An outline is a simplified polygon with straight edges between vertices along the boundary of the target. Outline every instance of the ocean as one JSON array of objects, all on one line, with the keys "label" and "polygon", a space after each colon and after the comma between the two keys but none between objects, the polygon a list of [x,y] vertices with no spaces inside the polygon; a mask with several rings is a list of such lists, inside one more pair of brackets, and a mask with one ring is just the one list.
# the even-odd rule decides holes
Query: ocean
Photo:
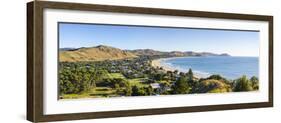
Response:
[{"label": "ocean", "polygon": [[245,75],[250,78],[250,77],[254,76],[258,77],[259,75],[259,64],[258,57],[246,57],[226,56],[208,56],[206,57],[187,57],[169,58],[161,60],[160,63],[161,65],[176,69],[182,72],[186,72],[191,68],[196,75],[203,77],[207,77],[214,74],[218,74],[228,79],[236,79],[242,76],[243,75]]}]

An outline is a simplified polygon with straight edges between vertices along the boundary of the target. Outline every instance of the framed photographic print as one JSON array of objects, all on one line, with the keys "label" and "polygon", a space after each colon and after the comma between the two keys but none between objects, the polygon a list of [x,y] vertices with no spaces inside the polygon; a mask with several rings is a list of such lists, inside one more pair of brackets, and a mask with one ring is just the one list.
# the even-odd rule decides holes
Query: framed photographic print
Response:
[{"label": "framed photographic print", "polygon": [[179,10],[116,6],[90,4],[35,1],[27,4],[27,95],[27,120],[35,122],[41,122],[130,116],[193,112],[250,108],[273,107],[273,17],[265,15],[256,15],[210,12]]}]

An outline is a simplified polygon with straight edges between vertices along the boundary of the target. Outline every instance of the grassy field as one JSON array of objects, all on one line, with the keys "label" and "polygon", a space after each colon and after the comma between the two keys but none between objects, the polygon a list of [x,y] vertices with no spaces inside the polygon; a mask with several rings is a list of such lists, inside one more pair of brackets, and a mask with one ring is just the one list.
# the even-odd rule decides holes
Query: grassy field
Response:
[{"label": "grassy field", "polygon": [[63,99],[72,99],[87,98],[91,98],[106,97],[113,97],[117,96],[116,94],[116,90],[109,87],[97,87],[93,89],[88,92],[84,92],[80,94],[68,94],[62,95]]},{"label": "grassy field", "polygon": [[107,97],[118,96],[116,94],[116,90],[108,87],[95,87],[97,88],[93,89],[91,93],[89,93],[89,96],[94,97]]},{"label": "grassy field", "polygon": [[128,79],[128,80],[132,86],[142,86],[142,87],[146,86],[146,87],[150,85],[146,84],[143,83],[146,78],[137,78],[135,79]]},{"label": "grassy field", "polygon": [[106,76],[111,79],[120,78],[124,79],[129,81],[132,86],[149,86],[149,85],[142,83],[148,78],[141,78],[131,79],[127,79],[120,73],[110,73]]},{"label": "grassy field", "polygon": [[79,94],[65,94],[60,96],[64,99],[75,99],[84,98],[88,98],[89,96],[89,94],[87,93],[83,93]]},{"label": "grassy field", "polygon": [[121,78],[125,79],[126,78],[122,75],[124,74],[118,73],[109,73],[107,76],[108,78],[113,79],[117,78]]}]

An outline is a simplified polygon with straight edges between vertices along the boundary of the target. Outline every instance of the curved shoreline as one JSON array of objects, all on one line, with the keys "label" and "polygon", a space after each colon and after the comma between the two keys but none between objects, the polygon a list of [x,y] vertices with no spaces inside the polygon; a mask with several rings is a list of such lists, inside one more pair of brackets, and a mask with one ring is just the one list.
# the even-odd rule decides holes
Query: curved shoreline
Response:
[{"label": "curved shoreline", "polygon": [[[162,70],[169,71],[173,71],[177,70],[177,71],[186,73],[188,71],[183,71],[176,68],[174,68],[170,66],[165,65],[162,63],[161,62],[172,59],[181,58],[187,58],[185,57],[172,57],[168,58],[161,58],[153,60],[151,62],[152,67],[157,68],[158,66],[158,68],[162,67],[164,69]],[[195,72],[193,72],[195,77],[198,78],[205,78],[208,77]]]},{"label": "curved shoreline", "polygon": [[178,69],[176,69],[166,65],[163,65],[161,62],[168,59],[169,58],[159,58],[161,59],[156,59],[151,61],[152,68],[153,67],[158,68],[156,67],[160,68],[161,67],[166,71],[174,71]]}]

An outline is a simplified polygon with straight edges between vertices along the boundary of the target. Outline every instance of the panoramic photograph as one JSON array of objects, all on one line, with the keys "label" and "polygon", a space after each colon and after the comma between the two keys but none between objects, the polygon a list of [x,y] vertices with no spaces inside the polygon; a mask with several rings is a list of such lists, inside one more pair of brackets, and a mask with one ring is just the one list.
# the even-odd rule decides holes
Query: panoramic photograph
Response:
[{"label": "panoramic photograph", "polygon": [[69,23],[60,22],[58,25],[58,42],[59,46],[58,61],[58,99],[82,99],[109,98],[143,96],[185,95],[192,94],[218,94],[259,91],[259,31],[241,30],[208,29],[194,28],[167,27],[145,26],[120,25],[98,24]]}]

